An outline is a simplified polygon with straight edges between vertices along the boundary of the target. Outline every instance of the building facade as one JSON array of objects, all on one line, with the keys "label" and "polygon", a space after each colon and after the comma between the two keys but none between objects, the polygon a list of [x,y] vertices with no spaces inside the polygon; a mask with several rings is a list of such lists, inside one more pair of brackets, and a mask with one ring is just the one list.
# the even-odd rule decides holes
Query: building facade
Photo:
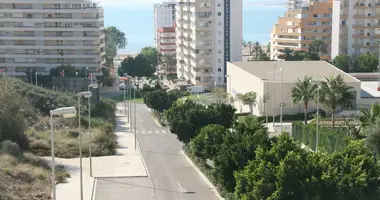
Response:
[{"label": "building facade", "polygon": [[224,85],[226,80],[226,65],[227,61],[240,61],[242,58],[242,0],[179,0],[177,7],[176,31],[177,51],[177,76],[185,80],[190,84],[204,86],[207,88],[211,88]]},{"label": "building facade", "polygon": [[175,27],[163,27],[158,30],[158,51],[163,55],[174,55],[175,57],[176,51],[176,38]]},{"label": "building facade", "polygon": [[308,7],[311,3],[318,2],[326,2],[329,0],[289,0],[288,3],[288,9],[292,10],[297,9],[295,10],[301,9],[305,7]]},{"label": "building facade", "polygon": [[[252,109],[238,100],[234,101],[234,105],[238,113],[247,113],[252,112],[253,115],[260,116],[265,116],[266,112],[270,116],[278,116],[281,112],[281,104],[283,107],[283,114],[304,113],[304,106],[302,102],[298,103],[293,103],[292,97],[292,90],[296,85],[299,79],[303,80],[304,76],[310,76],[315,81],[325,81],[327,77],[341,75],[346,84],[352,87],[351,91],[355,97],[352,101],[353,108],[362,107],[361,88],[361,82],[357,79],[335,67],[327,62],[323,61],[288,61],[284,62],[272,61],[267,61],[263,62],[258,61],[254,62],[236,62],[228,63],[228,74],[231,78],[227,79],[227,91],[234,99],[239,94],[244,94],[250,92],[255,92],[257,96],[256,104]],[[310,100],[308,107],[308,112],[316,111],[316,104]],[[330,109],[320,104],[318,107],[330,113]]]},{"label": "building facade", "polygon": [[288,48],[298,51],[308,51],[313,40],[320,40],[325,43],[327,52],[320,52],[321,59],[330,60],[331,44],[332,14],[332,0],[325,2],[312,2],[307,6],[300,9],[290,9],[285,13],[284,17],[280,17],[277,24],[274,25],[271,34],[271,59],[278,60],[280,55],[282,55],[285,49]]},{"label": "building facade", "polygon": [[65,64],[69,64],[78,68],[82,68],[86,67],[88,72],[97,73],[105,62],[102,58],[104,54],[104,35],[101,31],[104,27],[103,9],[96,3],[86,0],[69,0],[61,1],[53,0],[49,1],[31,0],[18,0],[17,2],[9,0],[0,1],[0,69],[5,69],[8,75],[25,76],[25,71],[30,68],[41,74],[48,74],[50,69]]},{"label": "building facade", "polygon": [[154,4],[154,16],[153,14],[154,22],[154,38],[156,42],[156,47],[158,47],[159,40],[158,38],[160,34],[159,31],[163,28],[167,28],[174,27],[175,20],[176,16],[175,5],[176,7],[176,1],[174,0],[169,0],[165,1],[160,4]]},{"label": "building facade", "polygon": [[354,57],[364,53],[379,53],[379,45],[375,41],[380,39],[380,35],[376,35],[376,30],[380,28],[380,0],[360,0],[356,1],[350,0],[334,0],[333,5],[332,37],[332,46],[331,57],[333,58],[338,55],[345,54]]}]

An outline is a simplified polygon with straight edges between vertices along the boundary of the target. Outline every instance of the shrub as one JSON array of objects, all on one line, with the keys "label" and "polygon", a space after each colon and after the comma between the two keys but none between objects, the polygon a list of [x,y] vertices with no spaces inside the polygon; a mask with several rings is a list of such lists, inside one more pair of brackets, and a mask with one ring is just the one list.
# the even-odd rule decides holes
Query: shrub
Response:
[{"label": "shrub", "polygon": [[3,141],[0,146],[1,146],[0,153],[9,154],[9,155],[18,156],[20,154],[21,150],[18,144],[10,141],[8,140],[4,141]]},{"label": "shrub", "polygon": [[[346,134],[347,130],[335,128],[335,129],[328,127],[319,127],[319,132],[318,130],[319,135],[318,148],[325,151],[329,153],[338,152],[342,151],[348,144],[349,140],[354,139]],[[301,122],[294,122],[292,125],[292,135],[296,141],[308,146],[313,150],[317,149],[316,148],[316,129],[315,124],[310,124],[306,125]]]},{"label": "shrub", "polygon": [[[41,151],[42,152],[49,152],[51,148],[51,146],[47,140],[39,139],[35,139],[37,140],[32,140],[30,143],[30,148],[32,151],[33,152],[41,155]],[[42,154],[43,155],[49,156],[43,153]]]},{"label": "shrub", "polygon": [[23,153],[23,162],[28,163],[35,166],[44,168],[45,169],[50,169],[50,168],[46,161],[31,153]]}]

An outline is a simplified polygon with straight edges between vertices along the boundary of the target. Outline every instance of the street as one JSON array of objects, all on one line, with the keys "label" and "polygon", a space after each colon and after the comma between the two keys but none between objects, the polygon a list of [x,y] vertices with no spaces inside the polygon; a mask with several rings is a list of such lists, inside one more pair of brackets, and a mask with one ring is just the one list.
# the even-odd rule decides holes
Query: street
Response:
[{"label": "street", "polygon": [[126,198],[136,200],[216,200],[217,198],[208,186],[180,153],[182,149],[182,144],[177,140],[175,135],[171,134],[168,128],[159,126],[152,118],[145,104],[137,104],[137,136],[143,158],[146,164],[149,175],[149,177],[119,178],[106,178],[98,179],[96,190],[96,200],[104,200],[108,199],[119,200]]}]

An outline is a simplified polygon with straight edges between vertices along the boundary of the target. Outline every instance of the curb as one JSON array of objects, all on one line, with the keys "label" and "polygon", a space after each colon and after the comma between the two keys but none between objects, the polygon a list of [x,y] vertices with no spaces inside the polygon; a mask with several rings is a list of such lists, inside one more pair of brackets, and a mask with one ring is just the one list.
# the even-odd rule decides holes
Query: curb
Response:
[{"label": "curb", "polygon": [[189,163],[196,171],[198,174],[202,179],[208,186],[216,196],[219,200],[225,200],[219,193],[215,187],[211,182],[203,173],[193,162],[186,154],[182,149],[180,152],[185,158]]},{"label": "curb", "polygon": [[147,173],[147,177],[150,177],[150,174],[146,164],[142,153],[140,147],[139,143],[136,137],[137,144],[137,148],[138,150],[143,164],[146,172]]}]

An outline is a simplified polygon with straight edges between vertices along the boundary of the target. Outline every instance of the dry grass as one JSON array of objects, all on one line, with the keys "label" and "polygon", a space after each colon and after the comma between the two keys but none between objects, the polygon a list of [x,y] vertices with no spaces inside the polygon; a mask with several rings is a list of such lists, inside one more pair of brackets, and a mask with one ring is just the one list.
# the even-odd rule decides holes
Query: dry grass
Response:
[{"label": "dry grass", "polygon": [[[55,149],[55,153],[56,157],[65,158],[74,158],[79,156],[79,144],[78,129],[61,129],[54,132]],[[117,145],[116,140],[116,136],[114,133],[110,133],[100,128],[96,128],[92,130],[92,142],[93,156],[104,156],[116,154],[115,153]],[[50,146],[51,148],[50,139],[50,131],[44,131],[38,132],[32,129],[27,132],[28,137],[30,141],[30,145],[31,151],[37,155],[42,156],[51,156]],[[82,150],[83,156],[88,156],[89,152],[89,135],[87,134],[87,130],[81,130],[85,132],[82,136]]]},{"label": "dry grass", "polygon": [[[31,153],[24,153],[16,157],[10,155],[4,154],[0,154],[0,199],[3,200],[45,200],[50,198],[51,188],[51,169],[47,163],[43,160]],[[57,182],[64,182],[66,177],[68,177],[68,175],[61,166],[58,166],[56,176]]]}]

